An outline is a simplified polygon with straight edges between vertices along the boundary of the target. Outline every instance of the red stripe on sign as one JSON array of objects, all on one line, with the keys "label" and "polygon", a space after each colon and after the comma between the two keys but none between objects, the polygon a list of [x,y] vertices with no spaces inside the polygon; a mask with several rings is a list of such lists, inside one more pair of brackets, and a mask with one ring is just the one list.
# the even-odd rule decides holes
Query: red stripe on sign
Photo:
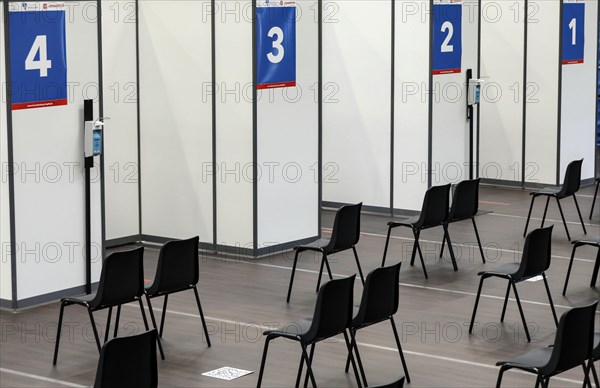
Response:
[{"label": "red stripe on sign", "polygon": [[152,281],[149,279],[144,279],[144,283],[149,283]]},{"label": "red stripe on sign", "polygon": [[563,65],[570,64],[579,64],[584,63],[584,60],[582,59],[578,59],[576,60],[563,60],[562,63]]},{"label": "red stripe on sign", "polygon": [[58,106],[62,106],[67,105],[68,102],[67,99],[62,99],[58,100],[51,100],[34,102],[16,103],[12,104],[12,110],[18,110],[29,109],[49,107]]},{"label": "red stripe on sign", "polygon": [[258,89],[256,90],[265,89],[279,88],[288,87],[295,87],[296,85],[296,81],[289,81],[287,82],[270,83],[262,84],[257,84],[256,88]]},{"label": "red stripe on sign", "polygon": [[447,74],[458,73],[462,72],[460,68],[456,68],[454,69],[449,69],[437,70],[433,70],[432,73],[434,75],[438,75]]}]

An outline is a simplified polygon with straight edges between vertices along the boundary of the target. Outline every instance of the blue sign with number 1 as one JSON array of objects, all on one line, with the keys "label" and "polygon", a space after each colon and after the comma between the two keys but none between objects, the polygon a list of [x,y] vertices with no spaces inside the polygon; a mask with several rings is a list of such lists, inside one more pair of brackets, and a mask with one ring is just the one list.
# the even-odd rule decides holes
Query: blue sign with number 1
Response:
[{"label": "blue sign with number 1", "polygon": [[562,42],[562,64],[575,64],[584,62],[584,35],[585,7],[585,3],[563,3]]},{"label": "blue sign with number 1", "polygon": [[31,2],[15,3],[10,3],[9,22],[10,44],[11,94],[12,110],[67,105],[67,71],[64,3]]},{"label": "blue sign with number 1", "polygon": [[296,86],[296,6],[271,6],[256,7],[256,28],[257,40],[256,44],[257,66],[257,89],[288,87]]}]

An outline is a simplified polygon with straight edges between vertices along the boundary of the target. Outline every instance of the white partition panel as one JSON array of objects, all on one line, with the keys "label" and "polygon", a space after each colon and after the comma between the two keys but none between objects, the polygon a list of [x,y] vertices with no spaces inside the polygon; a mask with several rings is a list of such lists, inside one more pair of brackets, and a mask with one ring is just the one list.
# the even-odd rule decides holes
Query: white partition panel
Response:
[{"label": "white partition panel", "polygon": [[319,235],[318,222],[319,205],[318,200],[318,103],[315,94],[318,78],[318,23],[311,14],[319,7],[314,0],[297,0],[296,51],[297,65],[296,88],[258,90],[258,157],[257,164],[261,170],[258,179],[258,248],[309,238]]},{"label": "white partition panel", "polygon": [[531,183],[556,184],[558,115],[559,57],[560,1],[529,1],[529,10],[527,44],[527,93],[525,98],[526,113],[525,182]]},{"label": "white partition panel", "polygon": [[103,72],[104,116],[111,118],[106,121],[104,137],[106,239],[110,240],[139,234],[139,214],[138,191],[139,174],[138,161],[137,85],[136,54],[136,3],[132,1],[104,1],[102,5]]},{"label": "white partition panel", "polygon": [[523,110],[522,95],[524,43],[524,0],[506,1],[482,0],[481,44],[481,77],[486,80],[482,87],[480,114],[480,176],[484,178],[511,181],[521,181]]},{"label": "white partition panel", "polygon": [[[94,108],[97,115],[98,81],[97,6],[95,1],[68,2],[66,17],[67,81],[72,86],[68,88],[68,105],[64,106],[13,111],[13,144],[15,168],[15,235],[17,250],[17,298],[21,300],[85,285],[85,198],[83,168],[83,101],[89,98],[96,99]],[[99,281],[102,254],[99,168],[93,168],[91,172],[92,184],[92,281]]]},{"label": "white partition panel", "polygon": [[[390,206],[390,157],[391,137],[390,128],[391,90],[391,20],[390,16],[391,4],[389,0],[352,0],[352,1],[323,2],[323,66],[324,88],[323,115],[323,164],[324,170],[323,201],[350,203],[362,202],[366,205],[385,207]],[[417,35],[411,32],[410,39],[415,39]]]},{"label": "white partition panel", "polygon": [[[435,75],[433,79],[432,146],[432,184],[437,185],[449,183],[456,183],[469,177],[469,123],[466,116],[466,102],[467,98],[466,77],[466,69],[472,69],[473,78],[477,78],[478,23],[479,17],[478,1],[462,1],[462,71],[458,73]],[[472,119],[476,121],[476,116]]]},{"label": "white partition panel", "polygon": [[252,2],[247,0],[241,1],[227,1],[216,1],[215,29],[216,49],[216,84],[217,88],[216,115],[217,200],[217,243],[222,245],[237,246],[250,249],[253,247],[253,182],[252,165],[253,161],[252,92]]},{"label": "white partition panel", "polygon": [[428,146],[429,136],[428,132],[429,118],[428,97],[430,64],[429,63],[429,40],[430,32],[429,16],[430,6],[428,1],[398,0],[396,4],[395,71],[395,127],[394,150],[394,208],[420,210],[424,193],[428,186]]},{"label": "white partition panel", "polygon": [[142,233],[146,235],[174,238],[183,238],[199,235],[202,242],[212,242],[213,234],[212,178],[206,174],[212,166],[212,137],[211,100],[206,90],[211,81],[211,30],[205,2],[173,1],[152,1],[140,0],[139,7],[140,117],[142,212]]},{"label": "white partition panel", "polygon": [[596,81],[598,40],[598,0],[589,0],[585,2],[585,38],[584,64],[563,65],[562,82],[562,99],[560,165],[560,181],[564,179],[566,167],[570,161],[583,158],[582,179],[594,178],[595,160],[596,103],[597,89]]},{"label": "white partition panel", "polygon": [[[12,287],[11,264],[10,245],[11,241],[10,236],[9,198],[8,171],[8,161],[6,103],[5,73],[4,69],[5,63],[4,30],[4,16],[0,17],[0,96],[1,100],[0,107],[0,163],[1,167],[0,174],[0,215],[0,250],[0,299],[7,300],[12,300]],[[0,15],[4,15],[4,2],[0,3]]]}]

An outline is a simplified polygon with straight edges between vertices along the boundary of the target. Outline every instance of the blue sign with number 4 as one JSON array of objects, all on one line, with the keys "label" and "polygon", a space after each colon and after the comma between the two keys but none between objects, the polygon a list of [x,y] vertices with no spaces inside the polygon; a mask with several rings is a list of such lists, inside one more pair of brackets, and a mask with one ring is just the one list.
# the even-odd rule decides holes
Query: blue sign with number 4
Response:
[{"label": "blue sign with number 4", "polygon": [[256,28],[257,40],[256,44],[257,66],[257,89],[288,87],[296,86],[296,5],[288,6],[268,5],[270,6],[257,6],[256,11]]},{"label": "blue sign with number 4", "polygon": [[563,3],[562,42],[562,64],[575,64],[584,62],[584,35],[585,7],[585,3]]},{"label": "blue sign with number 4", "polygon": [[9,17],[11,86],[10,84],[12,110],[67,105],[67,79],[65,17],[64,3],[32,2],[15,3],[10,4]]}]

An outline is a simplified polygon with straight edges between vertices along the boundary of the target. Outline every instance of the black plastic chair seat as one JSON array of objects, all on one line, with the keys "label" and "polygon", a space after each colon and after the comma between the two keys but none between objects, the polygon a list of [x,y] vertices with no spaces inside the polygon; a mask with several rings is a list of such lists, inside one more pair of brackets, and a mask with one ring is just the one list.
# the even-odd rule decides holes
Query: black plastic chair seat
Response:
[{"label": "black plastic chair seat", "polygon": [[530,192],[529,194],[535,196],[545,195],[548,196],[556,196],[560,193],[562,188],[560,187],[546,187],[534,192]]},{"label": "black plastic chair seat", "polygon": [[307,334],[311,327],[312,323],[312,319],[306,318],[307,319],[302,319],[279,329],[263,331],[263,335],[274,337],[291,337],[295,338],[300,339]]},{"label": "black plastic chair seat", "polygon": [[97,303],[93,303],[95,298],[96,298],[96,293],[93,293],[89,295],[85,295],[78,297],[66,297],[61,299],[61,303],[66,303],[84,305],[88,306],[93,310],[95,310],[97,306]]},{"label": "black plastic chair seat", "polygon": [[161,289],[160,285],[155,281],[149,286],[150,287],[145,288],[145,293],[151,298],[167,295],[173,293],[184,291],[188,290],[194,286],[190,284],[186,286],[175,287],[171,289]]},{"label": "black plastic chair seat", "polygon": [[520,369],[527,370],[541,369],[548,364],[550,360],[552,355],[553,349],[552,347],[541,347],[539,348],[533,349],[526,353],[507,361],[500,361],[496,363],[496,366],[501,366],[509,363],[512,367]]},{"label": "black plastic chair seat", "polygon": [[330,239],[326,238],[322,238],[315,241],[309,244],[294,247],[294,249],[300,252],[308,250],[320,251],[319,252],[325,251],[328,253],[333,253],[328,249],[327,249],[330,244]]},{"label": "black plastic chair seat", "polygon": [[404,226],[413,227],[419,221],[420,217],[420,216],[416,215],[418,216],[412,216],[400,221],[392,221],[388,222],[388,226],[393,226],[391,227],[400,226]]},{"label": "black plastic chair seat", "polygon": [[482,271],[478,273],[478,276],[495,276],[508,277],[513,276],[518,273],[520,267],[520,263],[509,263],[502,265],[497,268],[493,270],[487,271]]},{"label": "black plastic chair seat", "polygon": [[599,246],[600,248],[600,235],[596,236],[592,235],[583,235],[581,236],[573,239],[572,244],[584,245]]}]

